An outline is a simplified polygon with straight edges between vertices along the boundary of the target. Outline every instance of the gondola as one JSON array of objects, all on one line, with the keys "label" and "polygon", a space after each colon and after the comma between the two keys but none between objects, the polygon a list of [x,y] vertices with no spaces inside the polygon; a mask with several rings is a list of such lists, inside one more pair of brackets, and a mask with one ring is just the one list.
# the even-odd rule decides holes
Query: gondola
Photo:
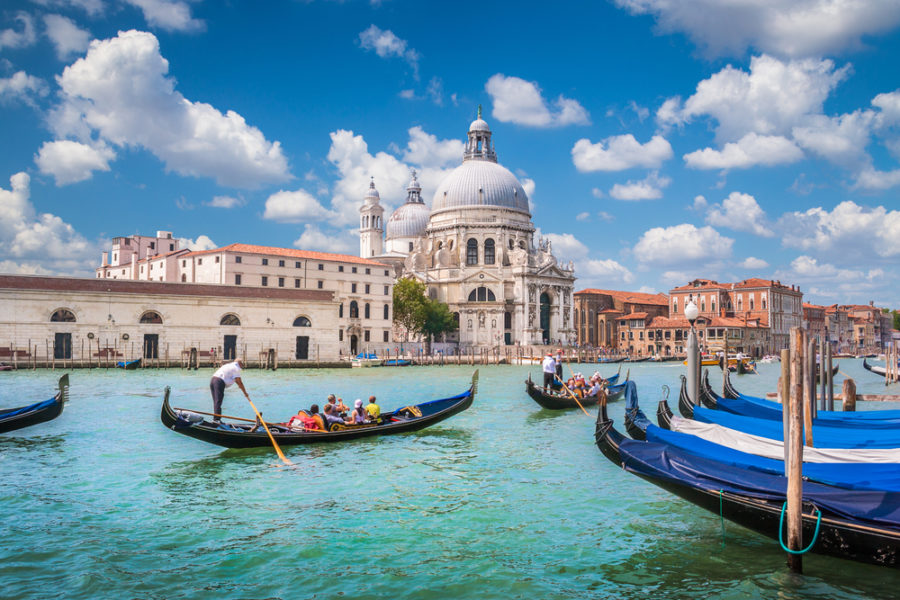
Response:
[{"label": "gondola", "polygon": [[649,361],[651,358],[651,356],[648,356],[644,357],[627,358],[624,362],[636,363]]},{"label": "gondola", "polygon": [[[780,403],[739,393],[732,385],[730,379],[725,380],[726,397],[722,398],[715,393],[709,385],[708,379],[704,378],[700,392],[701,402],[705,407],[737,414],[782,421],[782,408]],[[900,429],[900,410],[894,409],[851,412],[824,410],[819,410],[813,420],[813,424],[834,427],[864,429]]]},{"label": "gondola", "polygon": [[[267,423],[269,430],[280,445],[292,445],[325,442],[337,442],[377,435],[384,435],[416,431],[435,424],[469,408],[474,400],[477,391],[478,375],[477,369],[472,377],[470,388],[464,392],[455,396],[406,406],[391,412],[382,413],[377,423],[354,425],[332,424],[330,431],[295,431],[282,424]],[[230,448],[270,447],[271,443],[265,429],[254,424],[236,424],[224,421],[218,425],[204,418],[202,414],[186,409],[172,408],[169,403],[170,389],[167,385],[161,412],[161,421],[168,428],[178,433],[210,443]]]},{"label": "gondola", "polygon": [[886,376],[886,367],[875,366],[868,363],[866,357],[863,360],[863,367],[867,370],[876,374],[882,377]]},{"label": "gondola", "polygon": [[129,361],[116,361],[116,368],[120,368],[126,370],[135,370],[139,368],[141,364],[141,359],[137,359]]},{"label": "gondola", "polygon": [[387,359],[383,361],[383,366],[410,366],[412,363],[412,361],[408,359]]},{"label": "gondola", "polygon": [[68,374],[61,376],[58,382],[58,391],[54,397],[25,407],[0,410],[0,434],[56,419],[63,411],[65,403],[68,399],[68,393],[69,383]]},{"label": "gondola", "polygon": [[[774,539],[782,538],[781,518],[786,501],[787,478],[781,476],[757,472],[706,458],[690,455],[668,444],[628,439],[616,430],[607,415],[606,406],[601,404],[595,431],[595,442],[602,453],[613,463],[651,483],[713,513],[742,526]],[[900,493],[863,490],[847,490],[811,482],[803,482],[802,537],[806,545],[811,541],[811,552],[879,565],[898,567],[900,554]]]},{"label": "gondola", "polygon": [[14,370],[14,366],[9,364],[0,362],[0,371],[10,371]]},{"label": "gondola", "polygon": [[597,360],[598,364],[599,363],[609,364],[620,363],[627,359],[624,357],[602,357]]},{"label": "gondola", "polygon": [[[597,403],[597,398],[580,398],[577,402],[566,392],[547,394],[542,386],[535,385],[529,372],[529,378],[525,381],[527,394],[544,409],[555,410],[576,409],[580,406],[592,406]],[[618,373],[607,380],[610,384],[607,390],[607,397],[608,401],[618,400],[623,395],[626,383],[616,384],[619,375]],[[627,383],[629,374],[625,374]]]}]

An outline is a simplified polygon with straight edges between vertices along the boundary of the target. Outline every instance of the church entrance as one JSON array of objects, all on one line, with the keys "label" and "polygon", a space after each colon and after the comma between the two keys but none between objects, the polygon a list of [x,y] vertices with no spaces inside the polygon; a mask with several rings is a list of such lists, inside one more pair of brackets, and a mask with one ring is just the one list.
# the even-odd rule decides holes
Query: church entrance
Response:
[{"label": "church entrance", "polygon": [[358,335],[350,335],[350,351],[351,357],[356,356],[358,352]]},{"label": "church entrance", "polygon": [[540,294],[540,327],[542,334],[543,344],[550,344],[550,299],[548,294],[545,292]]}]

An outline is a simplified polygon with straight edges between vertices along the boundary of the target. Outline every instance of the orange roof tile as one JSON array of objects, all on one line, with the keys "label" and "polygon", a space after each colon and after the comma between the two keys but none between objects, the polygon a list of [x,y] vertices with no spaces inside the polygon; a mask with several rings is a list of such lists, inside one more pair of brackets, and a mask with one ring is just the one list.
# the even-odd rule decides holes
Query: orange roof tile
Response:
[{"label": "orange roof tile", "polygon": [[389,265],[372,260],[350,255],[301,250],[288,248],[271,247],[238,243],[233,244],[210,250],[190,252],[187,256],[193,256],[224,252],[230,252],[250,254],[262,254],[314,260],[320,260],[361,264],[384,267]]},{"label": "orange roof tile", "polygon": [[638,319],[647,318],[648,313],[644,312],[638,312],[636,313],[631,313],[620,316],[615,320],[619,320]]},{"label": "orange roof tile", "polygon": [[653,294],[638,292],[608,290],[589,288],[574,293],[577,295],[588,295],[593,294],[604,295],[608,295],[620,301],[638,304],[647,304],[668,306],[668,296],[661,293]]}]

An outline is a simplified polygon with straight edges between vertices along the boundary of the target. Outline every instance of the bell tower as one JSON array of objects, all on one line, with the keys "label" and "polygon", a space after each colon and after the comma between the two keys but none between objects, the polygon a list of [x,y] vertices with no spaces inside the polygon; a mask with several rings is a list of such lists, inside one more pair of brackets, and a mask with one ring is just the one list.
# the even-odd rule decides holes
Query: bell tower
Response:
[{"label": "bell tower", "polygon": [[364,199],[364,203],[360,209],[360,257],[369,258],[383,253],[383,235],[384,231],[383,218],[384,209],[380,204],[380,196],[375,186],[373,177]]}]

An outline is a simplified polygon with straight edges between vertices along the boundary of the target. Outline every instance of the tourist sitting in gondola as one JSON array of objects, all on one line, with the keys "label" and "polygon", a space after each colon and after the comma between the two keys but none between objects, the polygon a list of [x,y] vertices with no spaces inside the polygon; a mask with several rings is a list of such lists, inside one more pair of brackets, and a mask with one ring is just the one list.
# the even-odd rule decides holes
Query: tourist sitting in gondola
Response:
[{"label": "tourist sitting in gondola", "polygon": [[336,424],[346,424],[345,420],[334,412],[334,405],[325,405],[324,410],[323,418],[325,422],[325,429],[330,430],[331,425]]},{"label": "tourist sitting in gondola", "polygon": [[338,397],[336,401],[334,407],[334,413],[342,418],[346,419],[348,414],[350,410],[349,407],[344,404],[342,398]]},{"label": "tourist sitting in gondola", "polygon": [[376,402],[376,398],[373,394],[369,399],[369,404],[364,407],[371,421],[377,421],[380,416],[380,406]]},{"label": "tourist sitting in gondola", "polygon": [[368,414],[363,407],[363,403],[361,399],[356,399],[354,403],[354,408],[350,415],[349,420],[354,424],[365,424],[368,420],[367,418]]}]

